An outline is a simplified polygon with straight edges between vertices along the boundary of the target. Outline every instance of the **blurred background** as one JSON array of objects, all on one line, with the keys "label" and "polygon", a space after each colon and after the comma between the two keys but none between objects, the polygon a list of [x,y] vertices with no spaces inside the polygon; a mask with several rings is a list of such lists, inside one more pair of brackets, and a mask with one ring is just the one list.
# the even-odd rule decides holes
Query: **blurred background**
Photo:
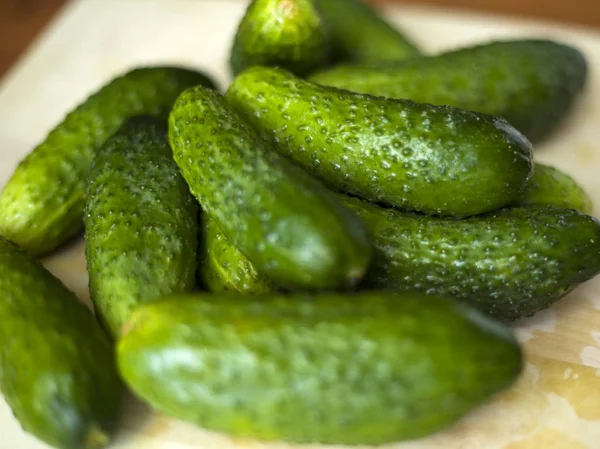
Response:
[{"label": "blurred background", "polygon": [[[445,7],[455,7],[469,10],[494,12],[530,18],[550,20],[565,23],[584,25],[596,28],[600,31],[600,0],[442,0],[369,0],[374,3],[384,4],[437,5]],[[0,0],[0,76],[2,76],[27,46],[68,0]],[[82,1],[104,1],[102,0],[78,0]]]}]

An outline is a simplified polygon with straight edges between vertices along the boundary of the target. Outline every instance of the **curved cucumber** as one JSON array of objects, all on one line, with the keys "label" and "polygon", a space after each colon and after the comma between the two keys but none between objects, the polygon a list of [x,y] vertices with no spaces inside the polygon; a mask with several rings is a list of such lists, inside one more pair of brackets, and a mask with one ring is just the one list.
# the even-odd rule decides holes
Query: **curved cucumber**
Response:
[{"label": "curved cucumber", "polygon": [[197,259],[197,206],[173,159],[167,136],[166,126],[156,119],[149,117],[137,117],[127,121],[100,149],[94,161],[87,193],[85,216],[86,257],[90,281],[91,297],[102,320],[113,336],[117,337],[132,308],[139,304],[169,294],[189,291],[194,288]]},{"label": "curved cucumber", "polygon": [[315,297],[270,295],[246,296],[233,293],[213,294],[169,298],[143,306],[133,313],[129,329],[118,345],[118,362],[121,375],[137,395],[165,414],[235,436],[306,443],[349,444],[379,444],[420,437],[447,427],[473,408],[512,383],[521,371],[521,356],[519,347],[507,329],[476,311],[444,299],[407,294],[396,295],[382,292],[351,295],[329,294]]},{"label": "curved cucumber", "polygon": [[0,390],[24,430],[50,445],[62,449],[94,449],[106,446],[118,419],[122,393],[122,388],[116,371],[112,344],[99,326],[90,310],[58,280],[17,246],[0,237],[0,342]]},{"label": "curved cucumber", "polygon": [[226,97],[263,136],[274,144],[274,148],[335,188],[373,201],[382,202],[403,209],[439,215],[462,217],[487,212],[512,203],[517,200],[531,172],[531,145],[522,135],[503,120],[456,109],[362,95],[321,86],[300,79],[281,69],[254,67],[239,75],[230,87]]},{"label": "curved cucumber", "polygon": [[175,159],[192,192],[200,202],[202,209],[216,221],[225,234],[253,263],[258,271],[282,286],[315,289],[333,288],[354,285],[364,274],[371,259],[371,244],[361,223],[350,211],[346,210],[330,192],[316,180],[275,152],[268,143],[261,139],[226,102],[224,96],[200,86],[183,93],[176,102],[170,116],[169,136]]},{"label": "curved cucumber", "polygon": [[253,0],[250,5],[238,28],[231,51],[230,64],[234,76],[253,65],[271,65],[283,67],[301,76],[317,69],[324,65],[329,59],[329,37],[320,15],[311,0]]},{"label": "curved cucumber", "polygon": [[587,65],[584,55],[573,47],[551,41],[529,40],[496,42],[457,50],[434,56],[419,58],[401,64],[371,65],[343,65],[315,74],[310,78],[313,82],[361,93],[439,105],[448,105],[504,118],[532,140],[538,140],[549,134],[566,115],[578,94],[583,90],[587,75]]},{"label": "curved cucumber", "polygon": [[499,318],[511,320],[531,315],[551,305],[581,283],[590,279],[600,272],[600,223],[595,219],[575,211],[547,206],[506,208],[486,215],[457,220],[426,217],[382,208],[354,198],[347,198],[344,203],[358,215],[369,230],[376,248],[374,261],[361,288],[379,288],[419,292],[454,297]]},{"label": "curved cucumber", "polygon": [[97,149],[118,129],[127,118],[140,114],[148,114],[166,118],[175,99],[184,89],[199,84],[213,86],[212,81],[202,74],[185,69],[170,67],[136,69],[112,81],[82,103],[73,111],[20,163],[0,196],[0,235],[18,244],[33,255],[40,255],[55,249],[82,229],[86,187],[91,165]]}]

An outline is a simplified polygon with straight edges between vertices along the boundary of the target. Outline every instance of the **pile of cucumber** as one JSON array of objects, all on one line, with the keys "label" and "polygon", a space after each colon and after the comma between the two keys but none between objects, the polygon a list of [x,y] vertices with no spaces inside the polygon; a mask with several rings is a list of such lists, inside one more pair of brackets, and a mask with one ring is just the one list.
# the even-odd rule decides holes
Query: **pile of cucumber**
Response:
[{"label": "pile of cucumber", "polygon": [[[591,214],[591,200],[567,173],[533,162],[531,142],[549,137],[586,84],[586,59],[577,49],[553,41],[499,41],[432,56],[422,55],[417,46],[359,0],[253,0],[239,26],[231,53],[232,82],[224,96],[206,74],[177,67],[138,68],[112,81],[78,106],[22,161],[0,195],[0,390],[25,430],[59,449],[99,448],[108,445],[119,420],[124,384],[159,412],[238,437],[306,443],[373,445],[421,437],[448,427],[472,409],[512,384],[522,371],[522,353],[506,322],[537,313],[600,272],[600,223]],[[91,296],[95,315],[37,261],[80,233],[84,227]]]}]

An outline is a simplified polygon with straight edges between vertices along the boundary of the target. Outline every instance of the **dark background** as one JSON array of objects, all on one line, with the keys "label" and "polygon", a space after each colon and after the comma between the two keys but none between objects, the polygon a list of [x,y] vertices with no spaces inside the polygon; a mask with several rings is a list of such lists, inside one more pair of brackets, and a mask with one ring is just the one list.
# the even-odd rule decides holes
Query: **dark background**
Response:
[{"label": "dark background", "polygon": [[[422,0],[403,0],[404,4],[423,4],[448,6],[481,11],[490,11],[513,15],[542,19],[547,19],[574,24],[580,24],[594,27],[600,30],[600,0]],[[31,41],[51,19],[67,0],[0,0],[0,76],[6,71]],[[371,0],[380,3],[402,3],[396,0]]]}]

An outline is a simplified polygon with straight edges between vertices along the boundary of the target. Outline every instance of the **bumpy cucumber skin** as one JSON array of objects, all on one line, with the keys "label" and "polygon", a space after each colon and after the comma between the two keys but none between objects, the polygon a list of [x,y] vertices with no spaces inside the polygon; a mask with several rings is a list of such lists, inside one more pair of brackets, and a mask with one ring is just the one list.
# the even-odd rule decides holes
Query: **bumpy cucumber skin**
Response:
[{"label": "bumpy cucumber skin", "polygon": [[258,271],[282,286],[312,289],[326,289],[353,285],[364,275],[371,258],[371,244],[360,221],[339,203],[338,199],[316,180],[275,152],[226,102],[224,97],[214,91],[198,86],[183,93],[176,102],[169,119],[169,136],[175,159],[194,196],[198,199],[203,210],[215,220],[225,234],[252,262]]},{"label": "bumpy cucumber skin", "polygon": [[439,105],[448,105],[504,118],[534,142],[547,136],[567,114],[578,95],[584,88],[588,70],[586,59],[580,51],[570,46],[550,41],[528,40],[524,41],[501,41],[462,49],[434,56],[415,59],[402,64],[370,65],[343,65],[313,75],[310,79],[317,83],[361,93]]},{"label": "bumpy cucumber skin", "polygon": [[338,61],[349,61],[369,63],[404,60],[420,56],[420,52],[416,45],[397,29],[384,20],[374,9],[359,0],[314,0],[325,21],[331,35],[334,59]]},{"label": "bumpy cucumber skin", "polygon": [[87,193],[85,216],[86,257],[90,279],[91,298],[103,323],[114,337],[118,337],[122,326],[135,306],[168,294],[191,291],[195,285],[198,240],[197,204],[192,196],[173,159],[167,136],[166,126],[156,119],[149,117],[136,117],[129,120],[101,147],[94,161]]},{"label": "bumpy cucumber skin", "polygon": [[551,305],[580,284],[592,278],[600,272],[600,223],[595,219],[573,210],[542,206],[506,208],[486,215],[457,220],[426,217],[379,207],[349,196],[344,203],[359,216],[371,234],[376,250],[373,263],[361,288],[393,289],[454,297],[498,318],[510,320],[528,316]]},{"label": "bumpy cucumber skin", "polygon": [[147,305],[135,311],[129,324],[129,331],[118,345],[118,362],[121,375],[136,394],[162,412],[216,431],[263,440],[283,440],[300,443],[357,444],[379,444],[420,437],[447,427],[475,406],[512,383],[521,370],[521,355],[517,344],[507,329],[477,312],[449,300],[408,294],[379,293],[352,295],[329,294],[316,297],[268,295],[248,296],[230,293],[171,298]]},{"label": "bumpy cucumber skin", "polygon": [[62,449],[100,448],[107,445],[112,431],[118,419],[122,390],[117,374],[111,342],[99,326],[90,310],[78,301],[77,297],[37,262],[14,244],[0,237],[0,342],[0,390],[24,430],[50,445]]},{"label": "bumpy cucumber skin", "polygon": [[148,114],[166,118],[172,105],[179,93],[189,87],[199,84],[213,86],[212,81],[200,73],[185,69],[169,67],[155,67],[134,70],[112,81],[82,103],[63,120],[19,165],[0,196],[0,235],[15,242],[33,255],[40,255],[55,249],[82,229],[86,187],[89,173],[96,150],[118,129],[127,118],[140,114]]},{"label": "bumpy cucumber skin", "polygon": [[199,271],[201,283],[211,291],[218,293],[228,291],[234,291],[246,294],[257,294],[276,291],[277,287],[269,280],[257,272],[254,266],[225,235],[214,220],[213,220],[204,213],[201,218],[202,234],[203,243],[200,247],[199,260]]},{"label": "bumpy cucumber skin", "polygon": [[232,49],[230,60],[231,69],[234,76],[251,66],[260,65],[271,65],[283,67],[300,76],[305,75],[325,65],[329,58],[329,38],[320,16],[311,0],[254,0],[250,5],[238,28]]},{"label": "bumpy cucumber skin", "polygon": [[522,196],[518,202],[519,205],[548,205],[561,208],[574,209],[585,214],[590,214],[593,209],[593,203],[590,197],[583,189],[570,175],[553,167],[541,164],[535,164],[534,173],[529,182]]},{"label": "bumpy cucumber skin", "polygon": [[274,148],[335,188],[374,201],[429,214],[463,217],[487,212],[512,203],[518,198],[531,172],[531,145],[521,134],[501,119],[446,107],[418,104],[405,100],[394,100],[352,93],[304,81],[279,68],[254,67],[239,75],[230,87],[226,97],[265,138],[274,143]]}]

